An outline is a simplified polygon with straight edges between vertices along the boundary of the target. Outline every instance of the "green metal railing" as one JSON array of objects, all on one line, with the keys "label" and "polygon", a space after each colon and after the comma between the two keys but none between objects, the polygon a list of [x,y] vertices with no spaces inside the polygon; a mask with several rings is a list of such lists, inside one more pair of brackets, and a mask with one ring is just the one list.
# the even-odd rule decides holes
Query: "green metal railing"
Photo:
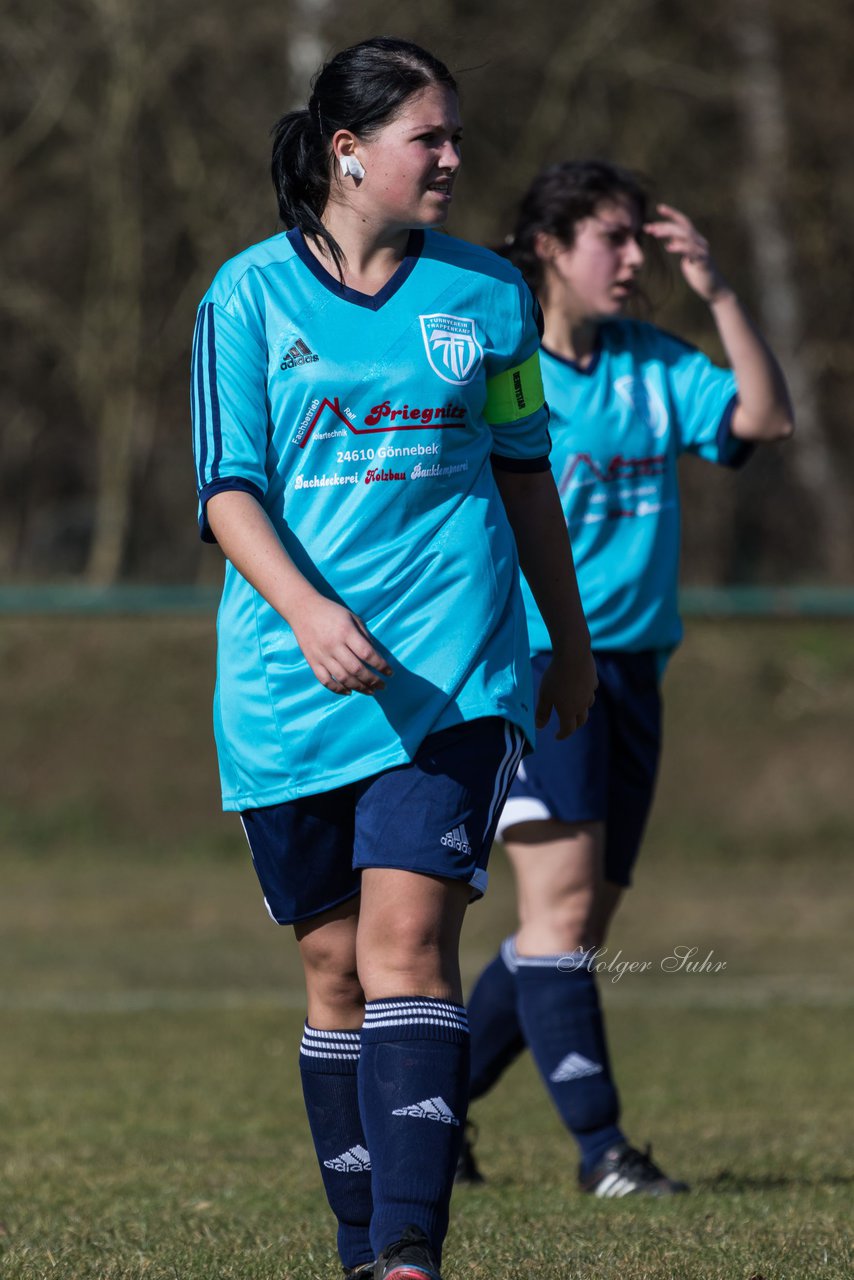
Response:
[{"label": "green metal railing", "polygon": [[[76,615],[81,616],[138,615],[210,615],[216,610],[220,592],[218,587],[143,585],[124,585],[102,588],[63,584],[0,587],[0,616]],[[738,618],[813,618],[836,619],[854,618],[854,588],[840,588],[805,586],[735,586],[731,587],[686,587],[681,591],[680,604],[685,617]]]},{"label": "green metal railing", "polygon": [[11,587],[0,587],[0,615],[131,615],[164,614],[186,615],[209,614],[216,610],[221,588],[209,587],[148,585],[120,585],[103,588],[64,584]]},{"label": "green metal railing", "polygon": [[805,586],[732,586],[728,587],[684,587],[680,593],[680,607],[685,617],[757,618],[854,618],[854,589]]}]

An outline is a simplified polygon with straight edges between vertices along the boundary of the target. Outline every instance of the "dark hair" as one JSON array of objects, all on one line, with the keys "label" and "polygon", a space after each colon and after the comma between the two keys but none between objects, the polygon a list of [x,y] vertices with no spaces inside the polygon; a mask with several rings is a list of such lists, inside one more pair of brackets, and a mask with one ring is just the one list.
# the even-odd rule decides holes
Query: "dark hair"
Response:
[{"label": "dark hair", "polygon": [[332,161],[330,141],[337,130],[345,128],[367,140],[396,115],[410,96],[435,83],[457,92],[455,80],[445,65],[426,50],[406,40],[379,36],[343,50],[323,66],[312,82],[313,91],[306,107],[283,116],[273,128],[272,179],[276,191],[280,218],[286,228],[297,227],[308,237],[325,243],[340,272],[344,257],[341,248],[322,223],[321,216],[329,198]]},{"label": "dark hair", "polygon": [[539,291],[543,282],[543,263],[536,251],[536,237],[543,233],[553,235],[568,247],[574,243],[576,223],[593,214],[602,201],[627,200],[633,205],[641,225],[647,220],[647,192],[643,179],[632,171],[605,161],[565,161],[549,166],[536,177],[519,204],[514,233],[501,250],[520,270],[533,290]]}]

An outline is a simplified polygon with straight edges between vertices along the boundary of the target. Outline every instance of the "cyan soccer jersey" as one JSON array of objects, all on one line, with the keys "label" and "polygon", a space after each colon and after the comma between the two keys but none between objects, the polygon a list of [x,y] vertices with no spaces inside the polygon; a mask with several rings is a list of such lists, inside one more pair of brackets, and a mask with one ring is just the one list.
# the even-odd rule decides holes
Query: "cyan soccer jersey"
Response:
[{"label": "cyan soccer jersey", "polygon": [[[680,539],[680,519],[677,458],[686,451],[718,463],[737,467],[751,450],[731,435],[729,426],[737,398],[734,373],[717,367],[702,352],[650,324],[629,320],[603,322],[592,362],[584,369],[543,349],[541,355],[544,389],[551,416],[552,462],[572,544],[580,592],[594,648],[616,650],[673,649],[682,637],[677,598]],[[548,651],[550,640],[526,582],[524,590],[532,652]]]},{"label": "cyan soccer jersey", "polygon": [[192,403],[202,537],[212,540],[204,509],[211,496],[226,489],[246,490],[262,504],[292,560],[319,590],[360,615],[395,669],[385,691],[375,696],[337,696],[317,682],[285,622],[229,563],[218,619],[218,671],[214,718],[225,809],[253,808],[331,789],[410,760],[427,733],[488,714],[507,717],[532,737],[532,704],[526,631],[514,541],[491,469],[548,470],[548,415],[543,403],[533,299],[516,270],[488,251],[434,232],[412,232],[405,260],[383,290],[372,298],[341,286],[313,256],[297,230],[252,247],[222,267],[200,306],[194,341]]}]

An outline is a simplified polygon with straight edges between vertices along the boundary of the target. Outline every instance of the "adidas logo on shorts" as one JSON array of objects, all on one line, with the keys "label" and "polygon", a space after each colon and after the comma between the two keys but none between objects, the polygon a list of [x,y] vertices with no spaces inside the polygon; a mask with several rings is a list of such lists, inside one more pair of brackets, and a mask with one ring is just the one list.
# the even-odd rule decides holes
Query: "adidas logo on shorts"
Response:
[{"label": "adidas logo on shorts", "polygon": [[460,1123],[451,1110],[440,1096],[423,1100],[419,1103],[393,1110],[392,1114],[396,1116],[406,1116],[414,1118],[422,1118],[458,1126]]},{"label": "adidas logo on shorts", "polygon": [[443,836],[440,842],[443,846],[455,849],[466,854],[470,854],[472,850],[464,824],[460,824],[460,826],[454,828]]}]

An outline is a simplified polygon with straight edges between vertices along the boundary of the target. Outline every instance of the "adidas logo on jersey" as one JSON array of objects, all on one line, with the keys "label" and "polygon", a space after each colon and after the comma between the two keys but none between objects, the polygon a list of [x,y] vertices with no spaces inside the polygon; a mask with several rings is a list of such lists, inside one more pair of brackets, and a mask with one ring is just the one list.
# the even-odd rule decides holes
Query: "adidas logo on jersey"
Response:
[{"label": "adidas logo on jersey", "polygon": [[338,1156],[323,1162],[325,1167],[340,1172],[356,1172],[363,1171],[368,1173],[371,1169],[371,1163],[368,1151],[360,1145],[356,1145]]},{"label": "adidas logo on jersey", "polygon": [[464,824],[460,824],[460,826],[454,828],[443,836],[440,842],[443,846],[455,849],[469,855],[472,851]]},{"label": "adidas logo on jersey", "polygon": [[307,344],[301,338],[285,352],[280,366],[283,371],[301,365],[318,362],[319,356],[311,351]]},{"label": "adidas logo on jersey", "polygon": [[392,1114],[396,1116],[406,1116],[414,1118],[422,1118],[458,1126],[460,1123],[451,1110],[441,1097],[435,1097],[426,1099],[416,1104],[393,1110]]},{"label": "adidas logo on jersey", "polygon": [[558,1083],[565,1082],[601,1073],[603,1069],[602,1065],[594,1063],[580,1054],[573,1052],[565,1057],[549,1077],[552,1082]]}]

